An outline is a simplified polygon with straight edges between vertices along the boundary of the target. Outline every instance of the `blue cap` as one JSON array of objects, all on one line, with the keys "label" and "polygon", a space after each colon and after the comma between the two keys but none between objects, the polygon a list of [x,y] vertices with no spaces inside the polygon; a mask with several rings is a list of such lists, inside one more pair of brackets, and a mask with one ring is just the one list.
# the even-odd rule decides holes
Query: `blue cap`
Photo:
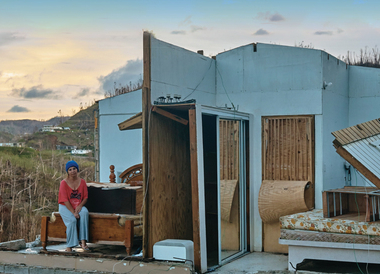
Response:
[{"label": "blue cap", "polygon": [[71,167],[76,167],[79,173],[79,167],[77,163],[75,161],[71,160],[72,161],[68,161],[66,164],[66,172],[68,172],[68,169]]}]

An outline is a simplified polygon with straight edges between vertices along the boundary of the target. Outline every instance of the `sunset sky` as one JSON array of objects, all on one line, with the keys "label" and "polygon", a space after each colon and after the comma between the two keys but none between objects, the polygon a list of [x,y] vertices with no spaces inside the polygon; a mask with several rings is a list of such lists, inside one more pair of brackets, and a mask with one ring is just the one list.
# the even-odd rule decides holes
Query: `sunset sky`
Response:
[{"label": "sunset sky", "polygon": [[112,89],[115,81],[117,86],[136,81],[142,77],[142,42],[143,30],[152,31],[158,39],[195,51],[202,49],[207,57],[230,49],[254,42],[269,43],[292,46],[300,43],[324,50],[336,57],[346,55],[347,51],[359,53],[360,49],[377,47],[380,41],[380,0],[320,0],[316,1],[300,0],[202,0],[187,1],[175,0],[109,0],[105,1],[89,0],[64,1],[26,0],[0,0],[0,120],[21,119],[49,119],[58,115],[59,110],[64,115],[71,115],[79,109],[80,102],[84,105],[96,100],[104,98],[105,91]]}]

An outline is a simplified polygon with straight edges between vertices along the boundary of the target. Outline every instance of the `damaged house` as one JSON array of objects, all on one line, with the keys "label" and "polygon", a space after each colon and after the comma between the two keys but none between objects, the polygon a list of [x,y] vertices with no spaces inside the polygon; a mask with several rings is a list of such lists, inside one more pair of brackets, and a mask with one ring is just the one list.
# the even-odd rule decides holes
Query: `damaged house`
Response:
[{"label": "damaged house", "polygon": [[[144,79],[142,90],[99,101],[99,181],[108,182],[109,166],[114,164],[117,177],[128,167],[138,163],[143,163],[143,188],[144,198],[143,221],[143,257],[154,257],[154,245],[166,239],[192,240],[194,264],[197,271],[206,272],[208,268],[226,263],[246,252],[260,251],[288,253],[288,244],[278,244],[280,236],[279,216],[315,209],[323,209],[322,191],[344,187],[347,183],[346,160],[337,154],[332,144],[334,140],[333,132],[380,117],[380,75],[378,69],[351,66],[321,50],[257,43],[243,46],[223,52],[211,58],[159,40],[146,31],[143,40]],[[264,181],[267,187],[266,191],[260,190]]]}]

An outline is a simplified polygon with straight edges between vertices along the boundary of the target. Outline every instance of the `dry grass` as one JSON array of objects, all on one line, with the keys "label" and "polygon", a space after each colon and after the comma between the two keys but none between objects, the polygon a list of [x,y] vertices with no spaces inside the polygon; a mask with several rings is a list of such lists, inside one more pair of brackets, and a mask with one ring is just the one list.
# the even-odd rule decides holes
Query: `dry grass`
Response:
[{"label": "dry grass", "polygon": [[[24,148],[10,148],[4,149],[0,148],[0,242],[23,238],[27,241],[33,241],[40,232],[40,226],[41,216],[45,215],[49,215],[54,211],[58,211],[58,193],[60,181],[66,177],[65,167],[65,163],[73,157],[62,154],[56,151],[42,151],[40,152]],[[83,158],[75,158],[81,169],[80,176],[87,181],[94,179],[94,161]]]}]

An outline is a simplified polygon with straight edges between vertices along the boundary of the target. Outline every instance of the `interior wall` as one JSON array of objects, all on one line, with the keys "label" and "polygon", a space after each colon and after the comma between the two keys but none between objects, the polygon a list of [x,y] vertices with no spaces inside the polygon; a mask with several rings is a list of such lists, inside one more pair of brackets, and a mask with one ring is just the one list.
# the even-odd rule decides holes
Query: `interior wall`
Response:
[{"label": "interior wall", "polygon": [[373,68],[354,66],[350,66],[349,69],[349,123],[346,127],[352,126],[375,119],[380,118],[380,68]]},{"label": "interior wall", "polygon": [[[323,98],[323,127],[322,131],[323,155],[323,190],[345,187],[345,180],[344,159],[337,154],[332,142],[335,139],[331,132],[348,127],[349,94],[348,85],[348,65],[336,58],[322,51],[323,77],[322,81],[326,82],[327,86],[322,86]],[[318,192],[318,200],[319,204],[318,208],[322,208],[322,192]]]},{"label": "interior wall", "polygon": [[[250,161],[250,169],[252,173],[250,182],[252,194],[251,199],[250,224],[251,222],[250,241],[251,251],[262,251],[262,225],[257,205],[258,195],[262,180],[262,170],[261,159],[262,155],[261,146],[261,116],[298,115],[322,115],[322,74],[321,51],[316,50],[265,44],[259,44],[255,45],[248,45],[216,55],[217,65],[216,69],[217,85],[217,94],[216,105],[221,107],[226,105],[230,107],[234,106],[239,111],[253,114],[252,118],[250,154],[257,160]],[[321,161],[316,164],[316,170],[321,168]],[[318,139],[315,146],[320,145]],[[315,184],[323,184],[320,180]]]},{"label": "interior wall", "polygon": [[151,96],[152,104],[158,97],[162,96],[166,97],[168,94],[172,97],[176,94],[181,96],[181,100],[195,99],[197,104],[203,104],[211,106],[215,106],[215,60],[197,53],[178,47],[151,37]]},{"label": "interior wall", "polygon": [[139,90],[105,99],[99,101],[99,162],[100,166],[99,173],[99,182],[109,182],[110,169],[110,165],[114,165],[117,182],[120,182],[118,175],[131,166],[142,163],[142,130],[138,129],[122,131],[119,130],[118,124],[140,112],[142,108],[142,90]]}]

